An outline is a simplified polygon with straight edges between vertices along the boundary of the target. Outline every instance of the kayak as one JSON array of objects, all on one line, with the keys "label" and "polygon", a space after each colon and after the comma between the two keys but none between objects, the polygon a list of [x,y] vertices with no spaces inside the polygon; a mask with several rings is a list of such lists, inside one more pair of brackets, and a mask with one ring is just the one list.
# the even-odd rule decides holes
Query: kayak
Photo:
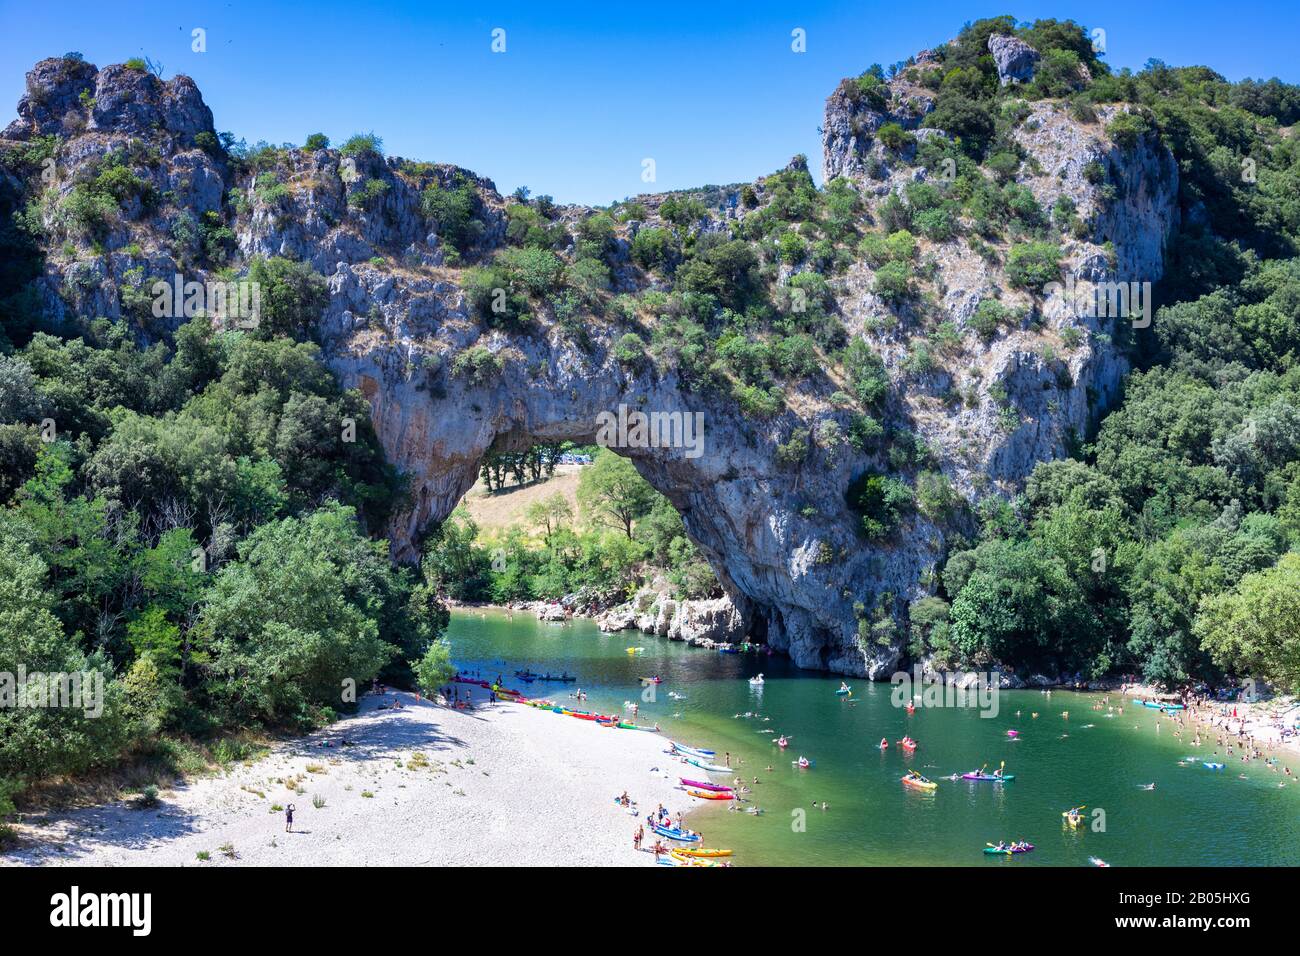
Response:
[{"label": "kayak", "polygon": [[728,857],[732,855],[733,851],[729,849],[705,848],[681,848],[671,851],[675,855],[697,858],[706,857]]},{"label": "kayak", "polygon": [[1063,821],[1075,829],[1085,824],[1085,818],[1081,813],[1075,821],[1071,819],[1068,811],[1062,812]]},{"label": "kayak", "polygon": [[651,826],[655,832],[667,838],[681,842],[699,842],[700,838],[698,834],[691,834],[687,835],[676,829],[672,829],[656,824]]},{"label": "kayak", "polygon": [[627,647],[625,651],[629,654],[635,654],[643,652],[646,649],[643,647]]},{"label": "kayak", "polygon": [[683,778],[679,778],[683,786],[706,790],[721,792],[731,792],[733,788],[729,786],[717,785],[710,783]]},{"label": "kayak", "polygon": [[1024,846],[1016,848],[1006,848],[1000,849],[993,847],[987,847],[982,851],[986,854],[999,854],[1004,855],[1024,853],[1032,850],[1035,848],[1033,844],[1028,844]]},{"label": "kayak", "polygon": [[841,696],[851,694],[851,688],[843,688],[835,690],[835,695]]},{"label": "kayak", "polygon": [[912,787],[919,790],[930,791],[937,789],[937,784],[928,780],[906,776],[900,779],[904,785]]},{"label": "kayak", "polygon": [[1105,868],[1111,865],[1097,857],[1090,857],[1088,861],[1095,866]]},{"label": "kayak", "polygon": [[640,680],[644,683],[659,684],[663,682],[661,677],[641,677]]},{"label": "kayak", "polygon": [[917,743],[913,741],[899,741],[900,746],[905,750],[909,751],[915,751],[917,748]]},{"label": "kayak", "polygon": [[669,849],[667,859],[658,861],[667,866],[726,866],[715,860],[700,860],[696,857],[686,855],[686,852],[680,849]]},{"label": "kayak", "polygon": [[716,791],[707,791],[688,788],[686,791],[689,796],[695,797],[700,799],[719,800],[731,800],[735,799],[734,793],[729,790],[720,792]]},{"label": "kayak", "polygon": [[1226,764],[1215,762],[1204,762],[1203,764],[1205,768],[1212,770],[1223,770]]},{"label": "kayak", "polygon": [[685,758],[685,762],[689,764],[705,770],[709,772],[726,773],[734,773],[734,768],[718,765],[704,763],[699,760],[690,758]]},{"label": "kayak", "polygon": [[1139,702],[1142,706],[1153,709],[1164,710],[1184,710],[1186,705],[1180,704],[1146,701],[1144,700]]},{"label": "kayak", "polygon": [[1010,781],[1015,779],[1015,774],[1006,774],[1001,776],[997,776],[992,774],[982,774],[973,772],[969,772],[961,775],[962,779],[977,781],[997,782]]},{"label": "kayak", "polygon": [[632,723],[624,722],[620,722],[616,725],[621,729],[657,732],[657,728],[653,727],[639,725]]},{"label": "kayak", "polygon": [[669,740],[670,747],[677,751],[694,756],[702,758],[709,759],[716,757],[716,751],[700,748],[692,748]]}]

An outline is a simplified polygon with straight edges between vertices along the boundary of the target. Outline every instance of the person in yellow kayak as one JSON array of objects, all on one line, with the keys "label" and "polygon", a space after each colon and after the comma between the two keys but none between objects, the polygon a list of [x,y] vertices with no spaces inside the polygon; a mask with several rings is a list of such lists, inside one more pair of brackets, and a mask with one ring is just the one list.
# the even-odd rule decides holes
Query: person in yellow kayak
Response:
[{"label": "person in yellow kayak", "polygon": [[1067,812],[1066,817],[1071,826],[1078,826],[1081,820],[1080,808],[1072,808]]}]

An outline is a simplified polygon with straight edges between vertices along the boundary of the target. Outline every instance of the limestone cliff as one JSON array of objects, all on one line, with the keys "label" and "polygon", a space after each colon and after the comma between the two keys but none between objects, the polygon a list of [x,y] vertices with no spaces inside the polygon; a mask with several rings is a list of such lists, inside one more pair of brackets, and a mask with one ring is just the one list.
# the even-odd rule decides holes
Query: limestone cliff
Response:
[{"label": "limestone cliff", "polygon": [[[134,323],[141,341],[167,336],[179,320],[144,320],[123,305],[126,291],[178,273],[202,280],[216,271],[187,224],[220,221],[234,234],[229,266],[242,271],[252,256],[285,256],[307,262],[328,278],[330,298],[313,332],[342,383],[367,397],[383,448],[410,480],[411,505],[388,529],[395,559],[415,560],[424,529],[447,516],[472,484],[487,450],[524,447],[534,440],[592,441],[600,414],[618,407],[699,412],[705,416],[705,454],[691,458],[680,448],[621,448],[676,508],[739,610],[717,607],[676,623],[680,633],[720,633],[747,619],[758,636],[806,667],[879,677],[895,667],[902,641],[864,639],[867,610],[892,599],[885,613],[902,616],[907,602],[931,592],[950,528],[917,512],[885,544],[865,544],[844,492],[866,468],[890,469],[883,452],[857,449],[837,438],[850,428],[842,371],[832,363],[790,389],[779,412],[767,418],[745,416],[728,395],[694,389],[671,362],[620,363],[613,346],[624,333],[654,325],[654,314],[607,312],[576,327],[544,309],[523,329],[496,327],[476,315],[463,288],[463,262],[487,262],[506,242],[505,204],[490,181],[457,168],[326,149],[275,149],[256,170],[233,162],[217,144],[210,112],[187,77],[163,81],[140,70],[58,59],[37,64],[4,140],[11,145],[57,136],[55,178],[27,186],[47,226],[46,269],[40,288],[49,324],[70,332],[95,315]],[[864,335],[883,357],[892,383],[886,417],[925,439],[940,470],[966,500],[1014,492],[1039,460],[1060,456],[1115,393],[1128,366],[1113,341],[1113,320],[1079,315],[1062,294],[1015,292],[1001,265],[958,238],[921,244],[938,308],[962,336],[959,352],[920,372],[904,361],[918,333],[917,316],[892,308],[873,291],[876,269],[860,259],[830,277],[834,313],[849,336]],[[1057,101],[1031,104],[1015,135],[1029,158],[1014,174],[1045,209],[1068,198],[1084,227],[1062,242],[1066,277],[1153,281],[1161,276],[1163,243],[1177,221],[1177,170],[1168,151],[1150,134],[1123,150],[1106,136],[1106,121],[1123,107],[1106,108],[1092,121],[1073,120]],[[924,138],[945,133],[918,128],[934,104],[924,89],[901,77],[888,85],[883,101],[863,102],[847,80],[826,103],[824,172],[851,180],[864,199],[868,223],[885,199],[931,174],[875,139],[889,121]],[[703,193],[707,213],[692,225],[666,223],[659,212],[664,196],[642,197],[643,219],[619,222],[613,255],[615,293],[662,286],[627,257],[629,241],[646,226],[728,233],[772,197],[765,181]],[[150,186],[150,202],[130,199],[93,244],[60,226],[61,202],[108,154],[117,154]],[[453,255],[419,197],[432,184],[469,183],[477,196],[479,229],[460,255]],[[1022,307],[1023,320],[986,341],[968,329],[978,303],[990,297]],[[571,254],[585,209],[556,209]],[[796,435],[807,447],[795,465],[777,451]],[[1024,50],[1007,51],[1011,70],[1032,69]],[[38,170],[10,168],[3,175],[36,183]],[[806,265],[773,269],[778,287]],[[475,363],[456,361],[477,348]]]}]

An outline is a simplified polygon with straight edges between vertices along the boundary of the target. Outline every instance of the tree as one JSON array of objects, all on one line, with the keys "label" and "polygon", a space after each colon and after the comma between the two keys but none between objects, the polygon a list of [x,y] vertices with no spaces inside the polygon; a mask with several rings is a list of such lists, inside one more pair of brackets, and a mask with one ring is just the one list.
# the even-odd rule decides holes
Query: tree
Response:
[{"label": "tree", "polygon": [[486,585],[485,572],[489,565],[489,558],[486,550],[476,544],[479,530],[466,509],[461,505],[426,538],[424,557],[421,567],[424,580],[437,592],[458,600],[474,600],[480,598]]},{"label": "tree", "polygon": [[383,578],[391,573],[385,545],[361,537],[353,509],[332,503],[301,519],[288,518],[261,526],[239,546],[239,559],[221,568],[197,626],[210,656],[207,691],[226,718],[242,723],[260,721],[275,724],[303,725],[317,722],[325,711],[343,706],[348,683],[354,688],[367,685],[397,652],[380,637],[381,609],[386,600]]},{"label": "tree", "polygon": [[563,494],[557,493],[531,505],[527,512],[527,521],[534,527],[541,526],[544,530],[544,537],[548,539],[573,517],[573,511],[568,501]]},{"label": "tree", "polygon": [[455,674],[455,669],[451,663],[450,650],[446,643],[439,641],[431,644],[425,654],[414,666],[416,681],[421,690],[427,695],[432,696],[441,688],[449,683]]},{"label": "tree", "polygon": [[249,280],[258,284],[261,299],[256,334],[264,339],[283,334],[295,338],[305,338],[315,326],[329,299],[327,281],[308,264],[279,257],[253,259],[249,269]]},{"label": "tree", "polygon": [[[53,599],[46,586],[47,567],[32,547],[33,531],[14,512],[0,512],[0,672],[15,680],[17,674],[96,674],[102,682],[101,714],[89,717],[95,706],[93,679],[82,679],[83,700],[69,702],[77,706],[0,706],[0,797],[17,789],[22,778],[38,779],[45,776],[78,772],[110,762],[125,750],[132,735],[122,707],[122,690],[104,653],[85,654],[74,639],[68,637],[53,611]],[[23,687],[13,683],[8,690],[23,694]]]},{"label": "tree", "polygon": [[1241,676],[1256,677],[1292,694],[1300,689],[1300,572],[1300,554],[1292,552],[1283,556],[1275,567],[1245,576],[1233,590],[1211,595],[1202,601],[1194,626],[1195,634],[1220,666]]},{"label": "tree", "polygon": [[649,512],[654,503],[655,491],[639,474],[630,460],[606,450],[601,450],[592,464],[582,469],[577,490],[578,503],[589,519],[623,531],[631,541],[634,523]]}]

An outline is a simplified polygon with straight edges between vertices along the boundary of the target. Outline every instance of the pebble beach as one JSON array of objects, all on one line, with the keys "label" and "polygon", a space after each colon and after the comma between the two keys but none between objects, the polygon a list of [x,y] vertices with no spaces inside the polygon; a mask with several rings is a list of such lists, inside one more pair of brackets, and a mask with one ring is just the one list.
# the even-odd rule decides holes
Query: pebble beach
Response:
[{"label": "pebble beach", "polygon": [[[395,691],[363,698],[358,714],[304,737],[274,746],[268,754],[216,776],[195,779],[160,793],[160,806],[140,810],[129,800],[76,810],[28,816],[17,823],[18,843],[0,856],[0,866],[49,865],[107,866],[556,865],[622,866],[655,865],[652,853],[631,846],[637,819],[614,802],[624,791],[637,802],[641,817],[662,803],[675,814],[693,802],[677,787],[679,765],[663,752],[667,739],[660,734],[610,729],[514,703],[487,703],[484,690],[471,710],[457,710]],[[272,809],[291,803],[296,807],[294,832],[286,832],[284,812]]]}]

